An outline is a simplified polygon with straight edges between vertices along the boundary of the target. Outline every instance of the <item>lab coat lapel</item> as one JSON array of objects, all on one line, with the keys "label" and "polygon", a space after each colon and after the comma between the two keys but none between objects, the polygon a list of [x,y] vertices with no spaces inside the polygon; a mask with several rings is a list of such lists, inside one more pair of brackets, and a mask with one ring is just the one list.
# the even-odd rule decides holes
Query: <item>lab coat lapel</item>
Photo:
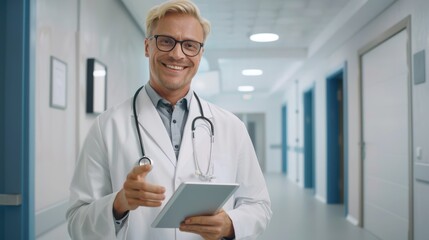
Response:
[{"label": "lab coat lapel", "polygon": [[[144,142],[150,139],[156,143],[166,156],[173,165],[176,166],[176,157],[172,146],[171,141],[165,127],[163,124],[158,112],[144,89],[143,88],[139,95],[137,104],[139,123],[143,129],[142,134],[143,142]],[[145,150],[148,155],[150,151],[146,146]],[[148,137],[144,137],[147,133]]]}]

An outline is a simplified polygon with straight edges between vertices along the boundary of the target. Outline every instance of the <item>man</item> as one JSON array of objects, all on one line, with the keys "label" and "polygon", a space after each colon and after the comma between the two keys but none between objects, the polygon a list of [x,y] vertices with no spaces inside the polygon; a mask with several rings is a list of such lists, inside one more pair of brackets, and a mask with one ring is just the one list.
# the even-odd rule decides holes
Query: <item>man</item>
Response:
[{"label": "man", "polygon": [[[133,98],[109,110],[98,117],[88,134],[78,161],[71,186],[70,208],[67,213],[69,233],[73,239],[223,239],[256,239],[265,229],[271,217],[270,201],[263,176],[261,171],[251,142],[243,123],[232,114],[214,105],[199,99],[190,88],[192,79],[196,73],[204,50],[203,45],[210,30],[210,24],[200,16],[198,8],[191,2],[186,0],[177,0],[164,3],[152,9],[147,18],[145,46],[145,55],[149,58],[150,72],[149,83],[139,90]],[[180,184],[186,181],[207,181],[223,183],[239,183],[240,187],[231,199],[224,205],[224,209],[211,216],[197,216],[184,219],[179,229],[152,228],[151,223]],[[154,164],[138,166],[137,161],[143,155],[150,157]],[[194,123],[200,129],[194,142],[191,127]],[[211,142],[209,133],[213,130],[215,140]]]}]

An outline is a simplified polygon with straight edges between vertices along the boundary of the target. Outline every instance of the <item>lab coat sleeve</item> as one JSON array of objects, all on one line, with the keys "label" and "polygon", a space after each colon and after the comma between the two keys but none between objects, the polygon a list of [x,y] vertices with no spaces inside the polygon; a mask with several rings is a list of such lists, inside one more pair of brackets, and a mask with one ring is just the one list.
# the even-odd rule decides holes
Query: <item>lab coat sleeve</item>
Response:
[{"label": "lab coat sleeve", "polygon": [[235,203],[234,209],[227,212],[233,223],[236,239],[256,239],[265,230],[269,223],[272,215],[271,204],[266,184],[255,153],[252,142],[243,124],[244,129],[239,135],[241,139],[239,142],[238,152],[236,156],[238,160],[238,166],[237,182],[241,184],[235,195]]},{"label": "lab coat sleeve", "polygon": [[128,223],[126,222],[122,228],[116,234],[113,213],[113,203],[116,196],[117,192],[112,192],[112,186],[106,152],[107,152],[100,128],[99,118],[97,118],[90,130],[83,146],[75,171],[70,188],[70,206],[66,214],[68,222],[68,230],[71,238],[76,240],[83,239],[87,240],[92,239],[125,239]]}]

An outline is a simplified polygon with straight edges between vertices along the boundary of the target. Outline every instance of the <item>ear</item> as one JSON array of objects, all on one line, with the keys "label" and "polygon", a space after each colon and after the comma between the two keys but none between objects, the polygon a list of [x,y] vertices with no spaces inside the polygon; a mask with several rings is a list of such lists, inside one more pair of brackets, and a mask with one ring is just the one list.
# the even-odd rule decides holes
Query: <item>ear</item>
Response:
[{"label": "ear", "polygon": [[145,41],[144,45],[145,43],[145,56],[148,57],[149,57],[149,41],[146,37]]}]

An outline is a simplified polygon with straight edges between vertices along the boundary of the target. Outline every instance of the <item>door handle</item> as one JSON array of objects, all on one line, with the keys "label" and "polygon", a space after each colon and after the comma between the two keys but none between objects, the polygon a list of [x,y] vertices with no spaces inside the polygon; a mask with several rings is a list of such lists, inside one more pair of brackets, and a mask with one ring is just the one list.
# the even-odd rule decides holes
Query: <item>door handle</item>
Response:
[{"label": "door handle", "polygon": [[0,194],[0,206],[20,206],[22,202],[22,198],[21,194]]}]

